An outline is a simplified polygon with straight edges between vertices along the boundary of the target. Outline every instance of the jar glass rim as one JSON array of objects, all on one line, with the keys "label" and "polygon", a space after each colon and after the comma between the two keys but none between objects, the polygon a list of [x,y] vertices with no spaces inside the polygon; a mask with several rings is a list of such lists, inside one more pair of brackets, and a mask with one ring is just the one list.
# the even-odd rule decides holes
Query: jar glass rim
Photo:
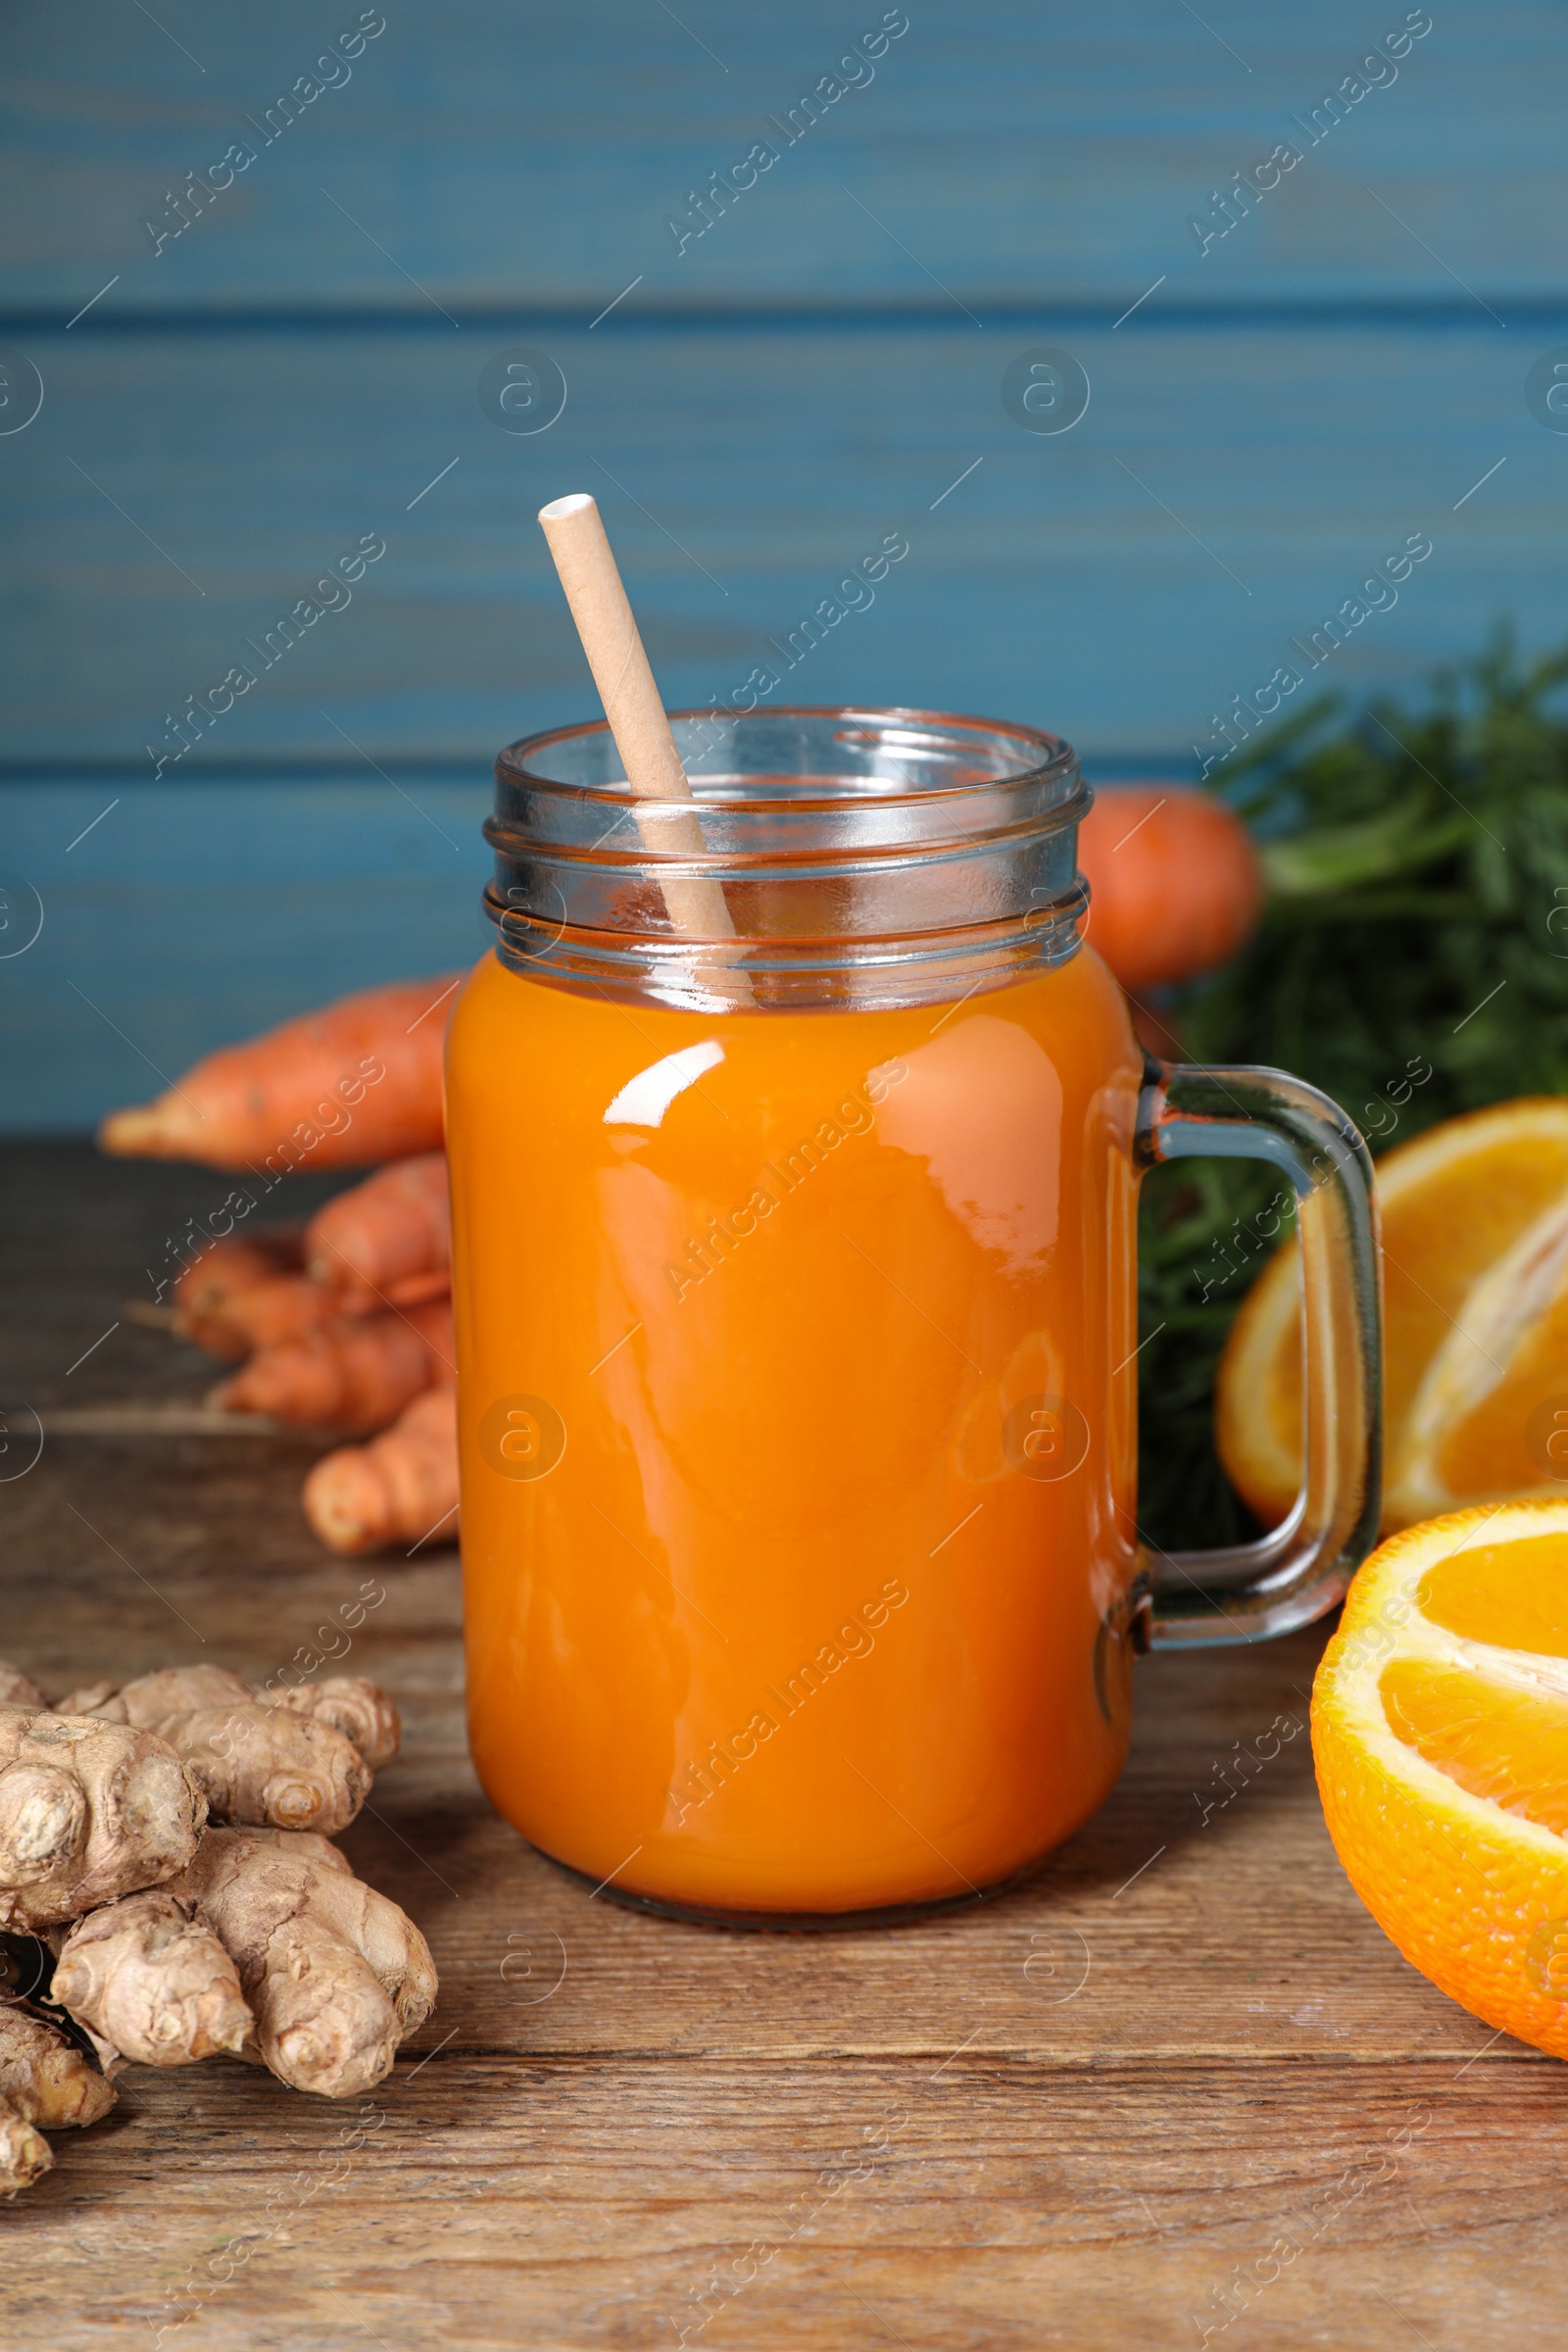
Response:
[{"label": "jar glass rim", "polygon": [[[1078,760],[1072,745],[1057,734],[1022,723],[905,706],[779,706],[743,712],[707,708],[672,709],[667,714],[679,740],[682,730],[707,724],[720,729],[712,749],[744,730],[747,734],[793,721],[824,722],[834,728],[837,739],[911,755],[955,758],[967,750],[982,760],[975,773],[924,783],[906,778],[905,790],[890,790],[884,775],[845,776],[844,785],[874,785],[877,806],[894,811],[902,804],[926,808],[942,800],[960,801],[978,789],[1060,787],[1064,799],[1078,786]],[[584,783],[549,773],[545,762],[555,747],[610,737],[608,720],[601,718],[541,730],[503,748],[493,765],[498,784],[623,808],[637,801],[625,779]],[[705,777],[702,760],[683,753],[695,799],[713,808],[754,807],[760,799],[756,777]],[[835,792],[788,791],[789,806],[798,811],[842,809],[847,799],[861,797],[841,788]],[[690,806],[683,802],[638,802],[649,811]],[[1004,746],[1017,747],[1011,760],[1002,756]]]},{"label": "jar glass rim", "polygon": [[[505,961],[547,982],[622,988],[667,1004],[773,1005],[933,1001],[947,984],[980,989],[1067,957],[1076,950],[1085,901],[1075,862],[1076,827],[1091,799],[1069,743],[1040,728],[906,707],[846,706],[673,710],[668,715],[693,794],[682,801],[641,799],[624,779],[612,734],[604,719],[548,729],[507,747],[495,760],[496,808],[483,827],[497,863],[485,900]],[[697,936],[677,919],[670,898],[700,881],[721,889],[726,916],[721,935],[710,904]]]}]

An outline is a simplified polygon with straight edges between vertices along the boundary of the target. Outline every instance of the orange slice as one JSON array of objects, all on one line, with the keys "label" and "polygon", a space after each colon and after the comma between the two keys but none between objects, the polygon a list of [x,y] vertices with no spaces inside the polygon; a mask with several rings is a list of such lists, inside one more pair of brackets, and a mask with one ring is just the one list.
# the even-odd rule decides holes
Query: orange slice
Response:
[{"label": "orange slice", "polygon": [[1389,1507],[1403,1525],[1463,1503],[1558,1488],[1568,1479],[1568,1202],[1554,1202],[1473,1287],[1455,1322],[1428,1365],[1409,1407],[1389,1488]]},{"label": "orange slice", "polygon": [[[1568,1484],[1568,1099],[1529,1098],[1446,1122],[1379,1160],[1378,1194],[1383,1229],[1385,1298],[1385,1533],[1459,1503],[1502,1494],[1556,1492],[1556,1462]],[[1216,1389],[1216,1443],[1227,1475],[1265,1526],[1277,1524],[1293,1505],[1300,1481],[1300,1277],[1295,1241],[1273,1256],[1247,1296],[1222,1357]],[[1548,1448],[1558,1429],[1544,1409],[1560,1401],[1565,1412],[1556,1453]]]},{"label": "orange slice", "polygon": [[1469,1509],[1411,1529],[1385,1543],[1359,1570],[1313,1686],[1312,1736],[1319,1787],[1333,1842],[1356,1891],[1402,1955],[1471,2013],[1555,2055],[1568,2058],[1568,1498]]}]

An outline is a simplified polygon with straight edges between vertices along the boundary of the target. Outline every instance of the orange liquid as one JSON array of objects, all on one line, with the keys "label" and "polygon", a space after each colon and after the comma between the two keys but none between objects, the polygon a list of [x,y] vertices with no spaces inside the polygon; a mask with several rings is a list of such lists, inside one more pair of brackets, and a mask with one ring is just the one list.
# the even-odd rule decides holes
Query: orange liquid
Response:
[{"label": "orange liquid", "polygon": [[517,976],[488,956],[465,986],[448,1049],[470,1741],[482,1783],[498,1809],[546,1852],[627,1892],[741,1912],[826,1912],[963,1895],[1021,1869],[1068,1835],[1103,1798],[1121,1766],[1128,1733],[1128,1654],[1118,1610],[1131,1577],[1135,1403],[1133,1113],[1142,1066],[1119,990],[1087,949],[1066,965],[956,1006],[708,1014],[617,1004]]}]

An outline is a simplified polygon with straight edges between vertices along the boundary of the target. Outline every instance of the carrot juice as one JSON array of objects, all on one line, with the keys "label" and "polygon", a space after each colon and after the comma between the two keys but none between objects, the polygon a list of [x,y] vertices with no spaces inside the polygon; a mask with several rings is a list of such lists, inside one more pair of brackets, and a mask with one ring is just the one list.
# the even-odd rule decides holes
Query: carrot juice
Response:
[{"label": "carrot juice", "polygon": [[500,1811],[546,1853],[614,1891],[707,1913],[803,1918],[968,1896],[1026,1867],[1082,1823],[1114,1782],[1128,1741],[1135,1400],[1133,1121],[1143,1067],[1120,990],[1089,948],[1005,985],[895,1005],[669,1005],[483,959],[464,988],[448,1049],[470,1739],[481,1781]]}]

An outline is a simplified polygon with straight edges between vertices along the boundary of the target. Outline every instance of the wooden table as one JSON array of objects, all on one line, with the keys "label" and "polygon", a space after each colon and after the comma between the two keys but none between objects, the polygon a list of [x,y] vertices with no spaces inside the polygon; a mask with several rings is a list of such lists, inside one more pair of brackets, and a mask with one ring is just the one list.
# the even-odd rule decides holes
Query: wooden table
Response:
[{"label": "wooden table", "polygon": [[[5,1486],[3,1649],[49,1684],[211,1654],[259,1676],[274,1668],[369,1576],[386,1591],[356,1638],[351,1663],[389,1684],[406,1713],[406,1753],[344,1842],[358,1867],[420,1921],[442,1973],[439,2009],[361,2114],[306,2099],[236,2064],[127,2073],[116,2114],[88,2134],[59,2134],[53,2174],[0,2214],[3,2340],[55,2347],[463,2347],[863,2346],[1284,2347],[1553,2347],[1562,2340],[1559,2222],[1568,2073],[1452,2006],[1396,1955],[1348,1889],[1323,1832],[1303,1725],[1318,1635],[1251,1651],[1145,1661],[1133,1756],[1112,1800],[1023,1892],[916,1926],[829,1936],[734,1935],[667,1924],[585,1896],[489,1812],[464,1752],[456,1557],[359,1565],[323,1558],[297,1514],[302,1449],[277,1441],[58,1437],[27,1475]],[[216,1181],[187,1171],[105,1167],[80,1147],[23,1147],[5,1155],[9,1391],[39,1407],[201,1393],[202,1362],[121,1311]]]}]

